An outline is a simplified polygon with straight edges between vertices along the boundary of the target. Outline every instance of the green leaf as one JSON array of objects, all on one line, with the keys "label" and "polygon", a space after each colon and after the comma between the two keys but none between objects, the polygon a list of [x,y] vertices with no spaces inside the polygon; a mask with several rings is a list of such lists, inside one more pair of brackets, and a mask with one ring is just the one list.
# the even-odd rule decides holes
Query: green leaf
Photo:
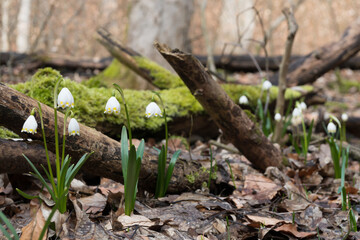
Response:
[{"label": "green leaf", "polygon": [[163,196],[164,184],[165,184],[164,179],[165,181],[165,171],[166,161],[165,156],[166,158],[166,153],[165,146],[163,145],[160,152],[158,159],[158,172],[156,188],[155,194],[155,198],[157,198],[161,196]]},{"label": "green leaf", "polygon": [[83,155],[79,161],[77,163],[74,168],[71,168],[71,172],[69,174],[71,175],[67,175],[66,182],[65,180],[65,185],[68,189],[70,185],[72,180],[73,180],[76,175],[86,161],[94,152],[90,152],[92,153],[87,153]]},{"label": "green leaf", "polygon": [[137,165],[138,165],[136,155],[136,150],[134,145],[131,145],[130,148],[129,155],[129,159],[127,169],[127,178],[125,184],[125,214],[129,216],[131,215],[132,209],[133,211],[132,206],[134,206],[135,199],[134,196],[136,196],[137,178],[136,179]]},{"label": "green leaf", "polygon": [[[166,175],[165,182],[164,190],[163,191],[164,195],[165,195],[171,178],[173,173],[174,167],[179,156],[181,152],[181,150],[177,150],[173,155],[170,160]],[[160,197],[162,197],[161,195]]]},{"label": "green leaf", "polygon": [[142,159],[144,152],[144,139],[142,139],[138,147],[136,157],[138,158],[140,157]]},{"label": "green leaf", "polygon": [[56,198],[53,191],[51,189],[48,185],[45,180],[41,175],[39,171],[37,169],[27,157],[23,154],[23,155],[27,161],[34,171],[35,172],[34,176],[36,176],[42,183],[47,189],[50,194],[52,198],[52,199],[56,199]]},{"label": "green leaf", "polygon": [[122,169],[124,180],[124,186],[126,185],[127,173],[129,157],[128,143],[128,139],[126,127],[124,126],[122,127],[121,140],[121,155]]},{"label": "green leaf", "polygon": [[33,196],[26,193],[17,188],[16,187],[16,191],[22,196],[27,199],[32,200],[30,199],[40,198],[37,196]]},{"label": "green leaf", "polygon": [[18,240],[19,238],[17,233],[15,229],[11,223],[3,213],[4,212],[0,211],[0,220],[5,223],[5,224],[8,228],[12,234],[14,236],[12,237],[7,230],[1,225],[0,224],[0,229],[3,233],[6,238],[9,239],[13,239]]}]

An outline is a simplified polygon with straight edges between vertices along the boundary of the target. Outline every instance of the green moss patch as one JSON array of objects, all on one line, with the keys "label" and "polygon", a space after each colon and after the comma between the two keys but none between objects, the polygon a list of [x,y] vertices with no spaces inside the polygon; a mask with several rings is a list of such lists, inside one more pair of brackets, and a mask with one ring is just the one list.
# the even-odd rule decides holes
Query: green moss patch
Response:
[{"label": "green moss patch", "polygon": [[4,139],[15,138],[19,138],[19,136],[15,133],[10,130],[7,129],[1,126],[0,127],[0,138]]}]

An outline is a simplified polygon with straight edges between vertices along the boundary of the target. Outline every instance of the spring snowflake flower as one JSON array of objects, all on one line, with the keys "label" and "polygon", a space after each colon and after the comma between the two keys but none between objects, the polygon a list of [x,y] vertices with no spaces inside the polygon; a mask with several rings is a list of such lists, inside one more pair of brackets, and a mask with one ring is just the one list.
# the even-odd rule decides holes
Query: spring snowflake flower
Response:
[{"label": "spring snowflake flower", "polygon": [[272,87],[272,83],[270,81],[266,80],[267,81],[264,81],[262,85],[262,89],[266,91],[270,89]]},{"label": "spring snowflake flower", "polygon": [[154,117],[160,116],[162,117],[161,109],[159,107],[155,102],[151,102],[146,108],[146,112],[145,113],[147,118],[150,118],[152,116],[156,116]]},{"label": "spring snowflake flower", "polygon": [[305,102],[301,102],[299,106],[299,107],[302,111],[307,109],[307,104],[306,106]]},{"label": "spring snowflake flower", "polygon": [[58,97],[57,101],[58,107],[64,108],[69,107],[73,108],[74,106],[74,99],[71,93],[68,88],[67,89],[66,87],[62,89],[59,94]]},{"label": "spring snowflake flower", "polygon": [[279,122],[281,119],[281,114],[280,113],[276,113],[274,117],[275,121]]},{"label": "spring snowflake flower", "polygon": [[302,114],[300,109],[298,108],[294,108],[294,109],[292,113],[292,124],[296,126],[300,124],[302,120]]},{"label": "spring snowflake flower", "polygon": [[327,129],[328,133],[335,133],[337,129],[335,124],[333,122],[329,122],[328,126],[327,124]]},{"label": "spring snowflake flower", "polygon": [[117,99],[113,96],[107,101],[107,102],[104,113],[110,114],[114,112],[117,116],[120,112],[120,108],[121,110],[120,104]]},{"label": "spring snowflake flower", "polygon": [[68,132],[70,136],[80,135],[80,128],[78,123],[76,119],[72,118],[69,123],[68,128]]},{"label": "spring snowflake flower", "polygon": [[24,123],[21,131],[22,132],[32,133],[31,134],[37,133],[37,129],[38,125],[34,116],[32,115],[30,115]]},{"label": "spring snowflake flower", "polygon": [[242,95],[239,99],[239,104],[244,105],[248,105],[249,102],[247,97],[244,95]]},{"label": "spring snowflake flower", "polygon": [[348,115],[345,113],[344,112],[341,116],[342,121],[345,122],[348,120]]}]

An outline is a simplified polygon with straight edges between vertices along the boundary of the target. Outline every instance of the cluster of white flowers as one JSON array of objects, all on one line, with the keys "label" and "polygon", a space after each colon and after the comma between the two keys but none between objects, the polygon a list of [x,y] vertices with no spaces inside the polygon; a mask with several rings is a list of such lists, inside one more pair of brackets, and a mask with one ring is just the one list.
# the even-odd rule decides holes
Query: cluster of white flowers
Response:
[{"label": "cluster of white flowers", "polygon": [[[120,109],[121,109],[119,101],[113,96],[107,101],[107,102],[104,113],[111,114],[113,113],[117,115],[120,113]],[[153,116],[157,117],[158,116],[162,117],[162,113],[160,107],[154,102],[152,102],[147,105],[145,112],[146,117],[149,118]]]},{"label": "cluster of white flowers", "polygon": [[[64,108],[68,107],[73,108],[74,106],[74,99],[71,93],[68,88],[63,88],[59,93],[57,101],[58,107]],[[24,123],[21,132],[24,132],[33,134],[37,133],[37,130],[38,124],[33,114],[33,112],[27,119]],[[69,135],[80,135],[80,128],[78,123],[76,119],[72,118],[69,123],[68,128]]]},{"label": "cluster of white flowers", "polygon": [[302,103],[298,103],[297,105],[294,109],[292,113],[292,120],[291,120],[293,125],[295,126],[299,125],[302,121],[303,115],[303,111],[307,109],[307,104],[306,106],[305,102],[300,102]]},{"label": "cluster of white flowers", "polygon": [[239,104],[242,105],[248,105],[249,102],[247,97],[244,95],[242,95],[239,99]]}]

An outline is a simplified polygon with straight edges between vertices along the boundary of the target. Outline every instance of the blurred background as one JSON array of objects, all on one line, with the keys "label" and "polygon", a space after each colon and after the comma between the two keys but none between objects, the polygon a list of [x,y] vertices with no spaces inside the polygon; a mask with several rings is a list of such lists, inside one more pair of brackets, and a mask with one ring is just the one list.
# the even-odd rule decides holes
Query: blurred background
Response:
[{"label": "blurred background", "polygon": [[[263,30],[268,34],[268,49],[269,55],[277,55],[282,54],[287,32],[287,25],[280,10],[292,4],[299,27],[294,44],[293,54],[305,54],[320,46],[339,39],[346,28],[357,18],[360,7],[360,1],[356,0],[279,0],[275,1],[261,0],[163,0],[146,1],[138,0],[69,0],[65,1],[49,0],[1,0],[1,52],[35,52],[42,51],[77,57],[98,58],[109,56],[108,52],[96,41],[96,30],[100,27],[104,27],[120,41],[147,56],[152,43],[154,39],[167,43],[172,47],[183,48],[196,54],[206,54],[206,40],[213,49],[214,54],[220,54],[225,43],[237,43],[240,37],[244,49],[237,49],[242,53],[245,49],[255,54],[263,54],[257,41],[262,41],[264,37]],[[207,40],[202,25],[206,20]]]}]

